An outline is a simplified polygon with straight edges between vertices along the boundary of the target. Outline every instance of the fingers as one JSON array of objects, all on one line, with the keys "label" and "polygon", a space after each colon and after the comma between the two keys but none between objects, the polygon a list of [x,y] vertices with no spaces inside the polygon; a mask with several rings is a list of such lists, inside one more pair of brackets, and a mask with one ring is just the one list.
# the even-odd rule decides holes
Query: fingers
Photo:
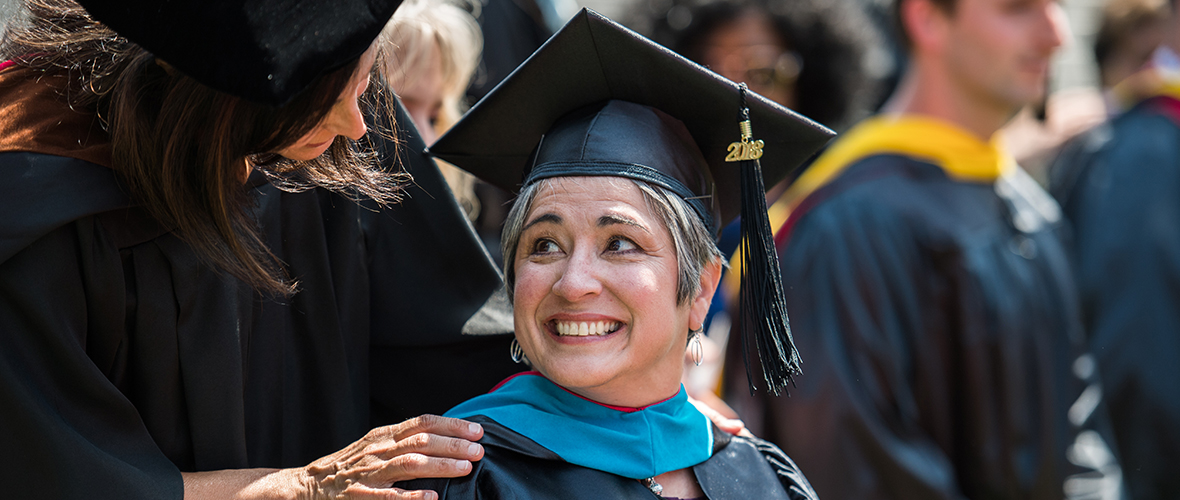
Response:
[{"label": "fingers", "polygon": [[478,424],[457,419],[432,415],[423,415],[390,427],[391,432],[395,434],[394,438],[400,440],[413,434],[426,433],[465,439],[471,441],[476,441],[482,438],[483,432],[482,427]]},{"label": "fingers", "polygon": [[371,444],[364,452],[385,459],[390,459],[397,456],[410,453],[416,453],[432,457],[456,459],[460,460],[475,461],[482,459],[484,450],[481,445],[467,440],[425,433],[419,433],[398,441],[383,441]]},{"label": "fingers", "polygon": [[395,495],[391,486],[398,482],[422,478],[449,478],[460,477],[471,473],[473,466],[470,461],[430,457],[419,454],[405,454],[388,461],[368,460],[361,466],[347,468],[336,473],[325,475],[304,476],[311,491],[319,492],[314,498],[426,498],[427,493],[401,491]]},{"label": "fingers", "polygon": [[362,482],[370,486],[379,486],[388,485],[402,481],[424,478],[452,478],[465,476],[472,471],[473,465],[471,461],[426,456],[414,453],[401,455],[386,462],[382,468],[369,474]]},{"label": "fingers", "polygon": [[719,428],[723,431],[733,435],[742,435],[743,432],[749,436],[749,433],[745,428],[744,422],[736,418],[728,418],[716,409],[701,401],[690,397],[689,400],[698,410],[708,418]]},{"label": "fingers", "polygon": [[481,445],[466,440],[430,434],[419,433],[397,442],[383,441],[371,445],[363,451],[364,459],[355,461],[347,471],[340,473],[345,477],[351,477],[368,486],[384,486],[401,481],[423,478],[443,478],[460,477],[472,472],[472,462],[483,458],[484,451]]},{"label": "fingers", "polygon": [[[701,391],[699,392],[690,392],[689,396],[698,408],[706,408],[710,411],[717,413],[722,417],[730,419],[734,419],[738,418],[738,414],[723,400],[714,393],[710,391]],[[707,413],[712,419],[714,417]]]},{"label": "fingers", "polygon": [[454,478],[469,474],[473,468],[472,462],[483,458],[484,448],[474,441],[483,437],[482,427],[477,424],[456,419],[429,415],[424,415],[396,425],[372,429],[364,438],[333,454],[316,461],[303,469],[314,490],[344,492],[376,498],[432,498],[433,492],[395,491],[387,488],[395,482],[423,478]]},{"label": "fingers", "polygon": [[393,488],[393,494],[392,498],[399,500],[438,500],[438,495],[436,492],[428,490],[410,491]]},{"label": "fingers", "polygon": [[413,491],[396,488],[376,488],[361,484],[353,484],[344,490],[340,498],[355,499],[406,500],[437,500],[439,495],[435,492],[430,490],[417,490]]}]

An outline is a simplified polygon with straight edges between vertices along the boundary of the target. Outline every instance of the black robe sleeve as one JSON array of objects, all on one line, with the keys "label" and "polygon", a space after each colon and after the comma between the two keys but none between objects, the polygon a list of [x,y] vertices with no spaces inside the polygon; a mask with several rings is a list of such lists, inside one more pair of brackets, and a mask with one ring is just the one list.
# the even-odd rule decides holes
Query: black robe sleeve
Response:
[{"label": "black robe sleeve", "polygon": [[1180,128],[1174,119],[1153,109],[1150,100],[1113,122],[1072,141],[1053,167],[1053,189],[1074,229],[1076,263],[1090,345],[1103,378],[1118,446],[1132,499],[1180,499],[1180,477],[1172,469],[1180,460],[1180,223]]},{"label": "black robe sleeve", "polygon": [[0,430],[0,476],[7,478],[3,498],[180,499],[184,493],[179,469],[163,454],[148,432],[138,410],[102,371],[126,362],[118,346],[102,345],[101,339],[89,336],[92,331],[121,327],[124,317],[124,290],[118,252],[104,241],[91,216],[54,230],[0,264]]}]

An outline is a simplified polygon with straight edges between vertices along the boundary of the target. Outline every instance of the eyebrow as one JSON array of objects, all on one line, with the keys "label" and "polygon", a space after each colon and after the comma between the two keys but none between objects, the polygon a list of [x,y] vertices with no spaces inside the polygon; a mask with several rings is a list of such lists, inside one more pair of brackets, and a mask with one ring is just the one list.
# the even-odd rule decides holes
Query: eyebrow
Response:
[{"label": "eyebrow", "polygon": [[611,214],[600,216],[597,223],[598,227],[605,227],[618,224],[626,225],[636,227],[646,232],[649,232],[646,227],[637,221],[628,217]]},{"label": "eyebrow", "polygon": [[537,224],[547,222],[562,225],[563,219],[559,215],[551,213],[547,213],[539,216],[526,224],[522,230],[526,230]]}]

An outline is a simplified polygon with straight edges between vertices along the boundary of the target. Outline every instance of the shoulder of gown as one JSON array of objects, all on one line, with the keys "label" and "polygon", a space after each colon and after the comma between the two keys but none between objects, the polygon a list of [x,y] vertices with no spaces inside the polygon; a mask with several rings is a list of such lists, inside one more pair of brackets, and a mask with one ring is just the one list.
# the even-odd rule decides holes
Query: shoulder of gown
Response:
[{"label": "shoulder of gown", "polygon": [[[486,499],[559,498],[578,499],[623,498],[647,499],[652,497],[651,492],[636,480],[567,463],[550,450],[486,417],[478,416],[467,419],[481,424],[484,429],[484,459],[474,463],[473,472],[466,477],[451,479],[426,479],[397,483],[397,487],[409,490],[427,489],[437,491],[442,499]],[[716,500],[756,498],[765,499],[815,499],[815,495],[806,479],[792,461],[776,447],[762,440],[724,436],[715,428],[715,454],[708,460],[692,468],[708,499]]]},{"label": "shoulder of gown", "polygon": [[28,153],[1,153],[0,162],[0,209],[6,214],[0,224],[4,254],[0,262],[0,365],[0,438],[2,477],[23,486],[6,489],[5,498],[82,498],[117,499],[182,498],[183,486],[179,470],[156,446],[136,408],[104,372],[125,362],[117,345],[106,345],[99,331],[124,327],[124,280],[118,250],[93,215],[125,206],[127,199],[117,187],[109,169],[74,159]]},{"label": "shoulder of gown", "polygon": [[119,184],[113,171],[105,167],[78,159],[31,152],[2,152],[0,156],[0,213],[5,214],[0,220],[0,263],[4,261],[43,235],[76,219],[128,206],[129,199]]}]

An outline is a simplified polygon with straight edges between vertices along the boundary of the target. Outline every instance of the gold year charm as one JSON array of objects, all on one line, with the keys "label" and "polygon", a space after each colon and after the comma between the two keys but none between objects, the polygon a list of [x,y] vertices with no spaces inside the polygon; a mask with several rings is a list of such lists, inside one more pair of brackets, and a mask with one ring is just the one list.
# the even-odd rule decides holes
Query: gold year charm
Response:
[{"label": "gold year charm", "polygon": [[731,143],[728,147],[728,154],[725,158],[725,162],[735,162],[753,160],[757,160],[761,158],[763,154],[764,141],[760,140],[751,140],[752,136],[752,128],[748,119],[740,123],[741,132],[742,138],[740,142]]}]

